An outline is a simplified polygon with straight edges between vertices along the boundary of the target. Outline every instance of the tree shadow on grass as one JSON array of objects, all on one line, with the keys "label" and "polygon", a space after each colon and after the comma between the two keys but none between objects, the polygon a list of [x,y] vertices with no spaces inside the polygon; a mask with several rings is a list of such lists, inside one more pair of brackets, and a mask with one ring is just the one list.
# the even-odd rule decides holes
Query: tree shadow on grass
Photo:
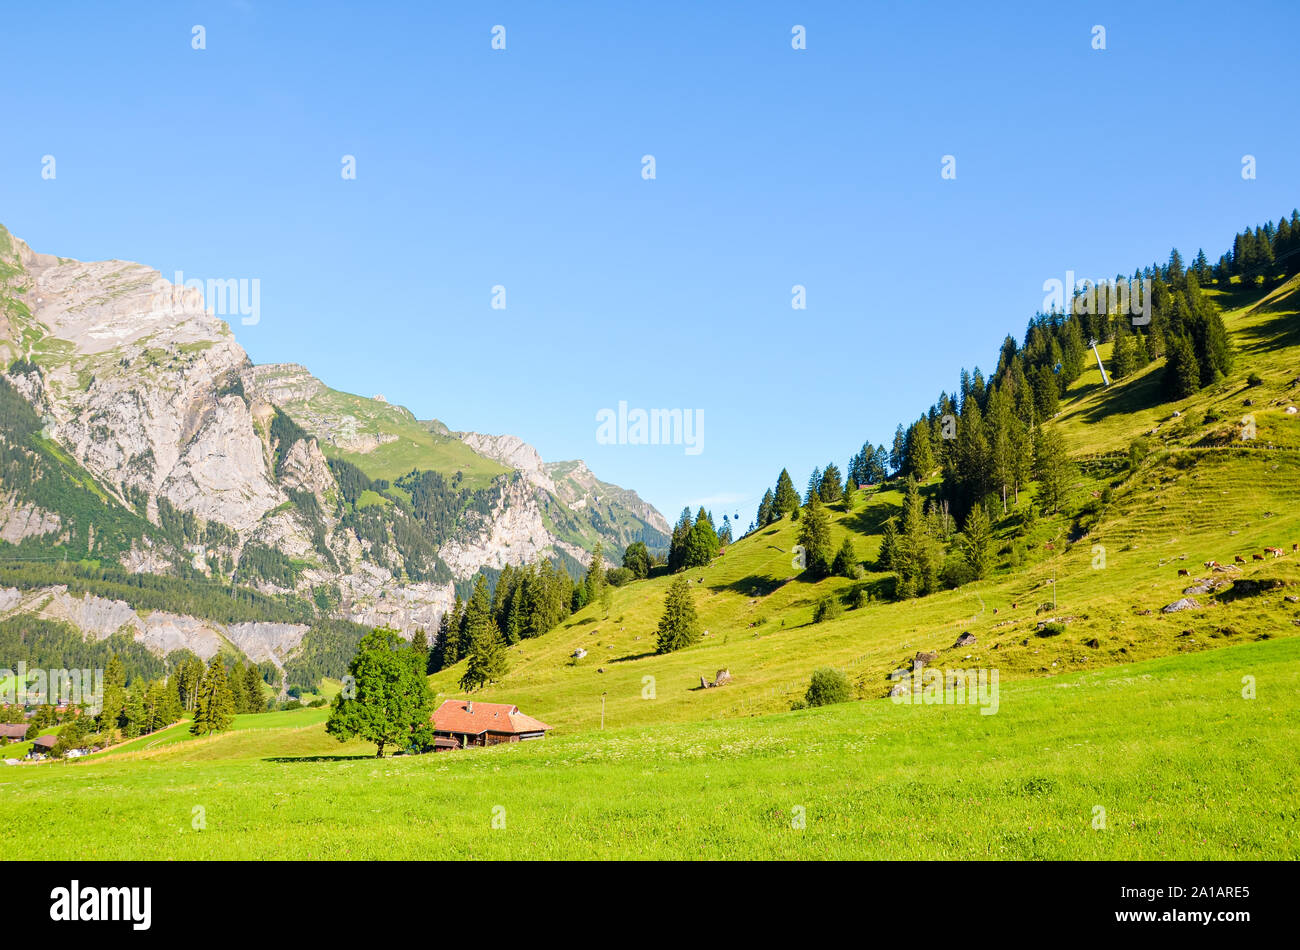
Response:
[{"label": "tree shadow on grass", "polygon": [[750,597],[765,597],[777,590],[791,579],[785,578],[774,578],[764,575],[752,574],[725,584],[712,584],[708,586],[710,590],[717,592],[728,590]]},{"label": "tree shadow on grass", "polygon": [[353,755],[323,755],[301,756],[286,756],[266,757],[262,761],[277,763],[310,763],[363,760],[370,760],[376,757],[372,754],[357,754]]},{"label": "tree shadow on grass", "polygon": [[648,658],[657,655],[656,651],[652,650],[637,654],[629,654],[619,657],[610,658],[609,662],[614,663],[629,662]]}]

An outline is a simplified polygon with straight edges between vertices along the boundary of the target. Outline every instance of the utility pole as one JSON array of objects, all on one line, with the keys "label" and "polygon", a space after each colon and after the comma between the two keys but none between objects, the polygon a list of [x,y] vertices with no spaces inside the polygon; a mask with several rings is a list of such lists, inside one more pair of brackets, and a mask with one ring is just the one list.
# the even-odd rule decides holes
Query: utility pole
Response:
[{"label": "utility pole", "polygon": [[601,721],[600,728],[603,732],[604,727],[605,715],[606,692],[602,692],[601,697]]}]

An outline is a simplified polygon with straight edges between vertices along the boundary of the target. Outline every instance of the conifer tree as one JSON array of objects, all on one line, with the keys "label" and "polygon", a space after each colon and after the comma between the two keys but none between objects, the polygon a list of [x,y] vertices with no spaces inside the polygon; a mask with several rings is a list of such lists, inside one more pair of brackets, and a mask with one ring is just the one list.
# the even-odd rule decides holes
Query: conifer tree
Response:
[{"label": "conifer tree", "polygon": [[244,686],[245,682],[244,667],[242,662],[237,662],[227,673],[227,678],[231,688],[231,701],[233,713],[237,715],[252,711],[247,707],[247,693]]},{"label": "conifer tree", "polygon": [[898,545],[896,523],[894,518],[890,517],[885,522],[882,529],[882,538],[879,551],[878,562],[880,568],[887,571],[897,570],[898,558]]},{"label": "conifer tree", "polygon": [[105,668],[103,694],[99,716],[99,731],[111,735],[119,726],[126,701],[125,681],[125,669],[119,656],[112,654]]},{"label": "conifer tree", "polygon": [[976,579],[982,579],[987,575],[991,560],[992,531],[990,522],[983,504],[976,503],[967,516],[963,532],[962,554]]},{"label": "conifer tree", "polygon": [[141,683],[138,679],[135,686],[128,694],[123,711],[123,720],[122,738],[127,739],[136,738],[146,731],[147,717]]},{"label": "conifer tree", "polygon": [[1170,399],[1181,399],[1193,395],[1200,389],[1201,371],[1192,344],[1186,336],[1177,335],[1169,340],[1164,380],[1166,393]]},{"label": "conifer tree", "polygon": [[812,473],[809,479],[804,498],[804,505],[807,505],[811,498],[819,493],[821,487],[822,477],[822,473],[820,468],[815,468]]},{"label": "conifer tree", "polygon": [[700,641],[701,633],[697,615],[693,603],[688,580],[684,577],[678,577],[673,580],[666,593],[663,613],[657,629],[657,653],[664,654],[690,646]]},{"label": "conifer tree", "polygon": [[835,575],[851,579],[857,576],[859,564],[851,537],[846,535],[836,555],[832,565],[832,570]]},{"label": "conifer tree", "polygon": [[1056,429],[1039,426],[1034,443],[1034,475],[1038,482],[1038,498],[1044,513],[1057,512],[1065,498],[1073,472],[1063,437]]},{"label": "conifer tree", "polygon": [[598,540],[593,551],[583,583],[586,602],[591,603],[598,600],[605,584],[605,570],[603,558],[603,545]]},{"label": "conifer tree", "polygon": [[811,578],[818,579],[826,576],[831,572],[832,560],[829,521],[829,516],[818,495],[813,493],[801,516],[797,542],[804,548],[805,571]]},{"label": "conifer tree", "polygon": [[215,654],[210,660],[197,690],[194,717],[189,731],[195,735],[207,735],[229,729],[232,723],[234,714],[233,701],[226,669],[219,654]]},{"label": "conifer tree", "polygon": [[261,672],[256,664],[251,663],[245,668],[244,681],[242,685],[246,698],[245,704],[248,712],[263,712],[266,708],[266,702],[263,687],[263,680]]},{"label": "conifer tree", "polygon": [[841,474],[838,466],[831,461],[822,472],[819,484],[817,488],[817,493],[821,501],[825,504],[835,503],[840,500],[842,491],[841,486]]},{"label": "conifer tree", "polygon": [[491,612],[486,577],[481,574],[476,578],[474,590],[465,610],[465,634],[468,647],[468,664],[460,682],[463,689],[472,690],[499,679],[505,673],[507,666],[506,646]]},{"label": "conifer tree", "polygon": [[775,489],[774,501],[776,520],[788,513],[796,511],[800,505],[799,497],[793,486],[792,481],[786,469],[782,469],[777,481]]}]

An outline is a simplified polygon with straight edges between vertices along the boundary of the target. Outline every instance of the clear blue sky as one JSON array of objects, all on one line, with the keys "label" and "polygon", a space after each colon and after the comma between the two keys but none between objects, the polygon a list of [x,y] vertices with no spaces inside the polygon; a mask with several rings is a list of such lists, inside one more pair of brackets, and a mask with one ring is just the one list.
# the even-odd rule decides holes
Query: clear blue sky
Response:
[{"label": "clear blue sky", "polygon": [[[0,51],[9,82],[0,152],[0,221],[39,250],[84,259],[123,258],[193,277],[260,279],[262,322],[233,328],[254,362],[299,361],[335,388],[385,396],[458,429],[517,433],[551,459],[584,458],[601,477],[637,489],[672,520],[683,505],[711,498],[716,516],[739,510],[743,526],[783,465],[801,487],[814,465],[845,461],[866,440],[881,442],[957,383],[961,367],[991,369],[1004,333],[1022,335],[1050,277],[1103,277],[1201,246],[1215,259],[1237,231],[1300,205],[1300,134],[1293,91],[1299,16],[1295,3],[1055,3],[1006,5],[893,3],[218,3],[57,3],[7,9]],[[704,410],[704,448],[597,445],[595,414],[618,404]],[[808,310],[791,310],[791,285],[807,286]],[[358,180],[341,179],[342,155],[356,155]],[[807,27],[807,50],[791,50],[792,25]],[[656,156],[657,180],[641,179],[641,155]],[[1241,179],[1244,154],[1257,156],[1258,179]],[[943,155],[956,156],[957,179],[940,180]],[[507,310],[489,308],[495,284],[507,287]],[[192,25],[205,26],[207,50],[191,50]],[[41,157],[55,155],[57,179],[41,180]],[[506,51],[490,48],[493,25],[506,26]],[[1106,26],[1106,51],[1090,48],[1093,25]]]}]

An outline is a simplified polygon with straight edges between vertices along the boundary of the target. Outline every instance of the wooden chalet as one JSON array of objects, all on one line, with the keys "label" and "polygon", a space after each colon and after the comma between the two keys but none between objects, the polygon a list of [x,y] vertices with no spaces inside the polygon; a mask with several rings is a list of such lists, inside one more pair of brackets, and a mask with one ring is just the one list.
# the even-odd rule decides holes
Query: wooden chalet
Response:
[{"label": "wooden chalet", "polygon": [[433,714],[435,751],[541,739],[552,727],[519,711],[518,707],[510,704],[486,703],[462,700],[445,700]]},{"label": "wooden chalet", "polygon": [[9,723],[0,723],[0,737],[12,741],[20,741],[25,739],[30,728],[30,725],[26,723],[13,724]]}]

